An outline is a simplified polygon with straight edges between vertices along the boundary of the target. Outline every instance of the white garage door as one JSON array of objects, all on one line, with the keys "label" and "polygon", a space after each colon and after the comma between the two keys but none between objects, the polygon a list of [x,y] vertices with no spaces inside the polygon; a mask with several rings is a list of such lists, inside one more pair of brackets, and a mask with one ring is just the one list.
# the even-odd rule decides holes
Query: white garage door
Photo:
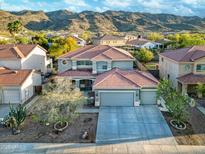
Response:
[{"label": "white garage door", "polygon": [[157,100],[156,91],[142,91],[141,90],[140,95],[141,104],[147,105],[156,104]]},{"label": "white garage door", "polygon": [[18,90],[3,90],[3,95],[4,103],[8,103],[6,104],[10,103],[12,104],[16,103],[20,103],[20,91]]},{"label": "white garage door", "polygon": [[134,106],[134,92],[100,92],[100,106]]}]

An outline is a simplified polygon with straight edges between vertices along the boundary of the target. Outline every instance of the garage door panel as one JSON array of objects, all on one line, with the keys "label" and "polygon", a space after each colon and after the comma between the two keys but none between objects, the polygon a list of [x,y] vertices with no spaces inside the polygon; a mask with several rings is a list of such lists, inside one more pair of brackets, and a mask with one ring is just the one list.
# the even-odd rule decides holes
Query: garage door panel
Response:
[{"label": "garage door panel", "polygon": [[134,104],[134,93],[132,92],[101,92],[100,95],[100,102],[101,106],[133,106]]},{"label": "garage door panel", "polygon": [[4,103],[8,104],[9,103],[13,104],[16,103],[20,103],[20,91],[18,90],[3,90],[3,93]]},{"label": "garage door panel", "polygon": [[140,98],[141,96],[140,101],[141,99],[141,104],[146,105],[151,105],[156,104],[157,96],[156,95],[156,91],[141,91]]}]

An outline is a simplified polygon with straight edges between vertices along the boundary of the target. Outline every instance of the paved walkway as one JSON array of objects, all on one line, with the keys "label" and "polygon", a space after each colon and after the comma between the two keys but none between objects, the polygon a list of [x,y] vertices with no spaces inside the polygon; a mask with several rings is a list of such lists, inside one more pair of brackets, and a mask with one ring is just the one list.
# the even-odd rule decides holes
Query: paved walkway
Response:
[{"label": "paved walkway", "polygon": [[173,145],[177,144],[174,138],[170,129],[158,108],[154,105],[144,105],[146,106],[134,107],[101,107],[99,112],[98,123],[97,128],[96,143],[100,144],[117,143],[129,141],[139,141],[144,144],[154,144],[169,145]]},{"label": "paved walkway", "polygon": [[94,144],[26,144],[12,143],[8,144],[4,143],[0,144],[0,154],[53,154],[205,154],[205,146],[190,146],[168,145],[142,145],[137,142],[131,142],[133,143],[119,144],[105,145],[97,146]]}]

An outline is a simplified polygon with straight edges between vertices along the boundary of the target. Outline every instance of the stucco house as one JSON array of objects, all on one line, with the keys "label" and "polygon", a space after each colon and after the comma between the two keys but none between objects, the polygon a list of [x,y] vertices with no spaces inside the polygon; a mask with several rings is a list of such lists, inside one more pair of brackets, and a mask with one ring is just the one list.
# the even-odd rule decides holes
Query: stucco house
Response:
[{"label": "stucco house", "polygon": [[7,104],[12,103],[10,104],[22,103],[26,102],[29,99],[34,95],[36,87],[40,86],[41,84],[41,74],[38,73],[33,70],[12,70],[4,67],[0,67],[0,94],[1,92],[0,99],[0,103]]},{"label": "stucco house", "polygon": [[58,58],[58,78],[66,78],[72,80],[73,83],[83,91],[92,91],[95,96],[95,106],[136,106],[140,104],[156,104],[156,89],[158,82],[151,74],[145,72],[141,72],[133,69],[133,63],[135,59],[130,53],[124,50],[109,46],[105,45],[89,45],[91,46],[86,46],[70,53],[63,55]]},{"label": "stucco house", "polygon": [[129,46],[131,46],[137,48],[143,48],[152,49],[156,48],[156,49],[160,48],[162,44],[157,42],[155,42],[142,38],[138,38],[133,40],[127,41],[126,45],[127,44]]},{"label": "stucco house", "polygon": [[16,45],[10,44],[12,45],[0,45],[0,66],[2,67],[6,67],[8,68],[17,70],[22,69],[33,69],[37,71],[39,71],[43,74],[46,74],[48,69],[48,66],[51,65],[51,61],[47,59],[46,52],[46,50],[40,46],[38,45],[31,44],[25,45]]},{"label": "stucco house", "polygon": [[168,50],[165,52],[160,54],[159,57],[159,63],[160,77],[168,79],[172,81],[173,87],[174,87],[183,93],[186,93],[190,94],[195,93],[194,87],[200,82],[205,84],[205,46],[194,46],[192,47],[185,48],[174,50]]},{"label": "stucco house", "polygon": [[76,40],[77,44],[77,45],[82,47],[86,45],[86,41],[78,36],[79,35],[72,35],[71,37]]},{"label": "stucco house", "polygon": [[94,42],[92,42],[96,45],[107,45],[117,47],[126,45],[127,39],[124,38],[126,37],[120,36],[109,35],[105,35],[99,38],[94,39]]}]

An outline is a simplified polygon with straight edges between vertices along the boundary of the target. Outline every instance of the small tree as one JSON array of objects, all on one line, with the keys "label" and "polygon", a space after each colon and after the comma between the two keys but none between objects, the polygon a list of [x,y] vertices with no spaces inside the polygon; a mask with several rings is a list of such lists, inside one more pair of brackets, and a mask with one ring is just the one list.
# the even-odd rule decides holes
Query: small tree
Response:
[{"label": "small tree", "polygon": [[173,95],[172,95],[174,91],[173,87],[172,89],[172,85],[171,81],[164,79],[163,78],[160,82],[160,84],[158,84],[157,93],[158,98],[161,97],[166,101],[172,99]]},{"label": "small tree", "polygon": [[22,29],[22,25],[21,21],[17,20],[16,21],[8,23],[7,28],[10,34],[13,36],[15,42],[15,35],[21,31]]},{"label": "small tree", "polygon": [[63,79],[56,79],[53,83],[49,83],[45,88],[43,91],[43,95],[42,97],[43,103],[41,103],[37,104],[37,108],[36,113],[42,121],[46,122],[55,123],[60,121],[62,123],[66,121],[71,122],[75,118],[77,114],[76,113],[77,108],[81,106],[85,101],[85,98],[78,88],[75,88],[69,80]]},{"label": "small tree", "polygon": [[180,124],[180,122],[186,122],[187,120],[188,113],[187,111],[188,105],[188,101],[186,97],[177,93],[178,92],[172,92],[172,97],[173,95],[172,99],[168,99],[166,102],[167,109],[168,109],[173,119],[176,120],[177,124]]},{"label": "small tree", "polygon": [[205,93],[205,85],[202,83],[198,83],[196,87],[197,94],[199,98],[202,98]]},{"label": "small tree", "polygon": [[140,51],[136,53],[136,58],[140,60],[139,61],[146,63],[152,60],[154,56],[152,52],[149,50],[145,48],[143,48],[139,50]]}]

